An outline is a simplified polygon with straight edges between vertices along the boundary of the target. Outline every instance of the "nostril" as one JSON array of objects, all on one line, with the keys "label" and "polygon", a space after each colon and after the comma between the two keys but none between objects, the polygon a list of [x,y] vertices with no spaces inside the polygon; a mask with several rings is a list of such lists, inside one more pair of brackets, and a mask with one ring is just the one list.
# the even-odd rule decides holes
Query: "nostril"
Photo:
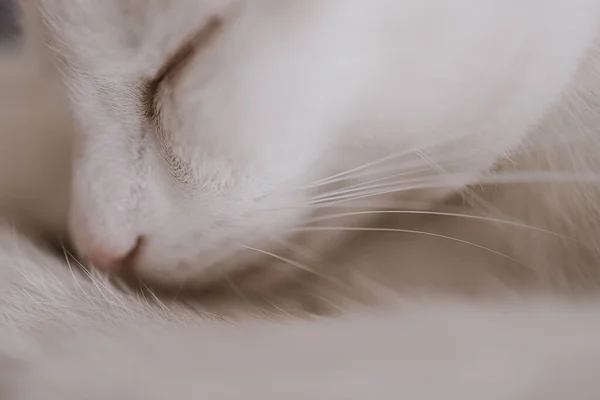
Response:
[{"label": "nostril", "polygon": [[143,243],[143,236],[139,236],[133,245],[126,251],[120,253],[99,248],[90,249],[86,255],[87,260],[95,267],[102,270],[113,273],[119,273],[126,272],[133,267],[136,258],[137,258]]}]

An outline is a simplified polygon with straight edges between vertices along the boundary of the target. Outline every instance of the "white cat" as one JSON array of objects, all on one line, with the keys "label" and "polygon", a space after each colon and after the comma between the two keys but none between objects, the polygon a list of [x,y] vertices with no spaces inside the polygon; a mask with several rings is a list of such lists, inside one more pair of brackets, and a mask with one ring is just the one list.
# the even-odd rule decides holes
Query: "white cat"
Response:
[{"label": "white cat", "polygon": [[[197,316],[198,310],[148,302],[114,291],[104,279],[87,280],[7,231],[2,238],[2,344],[5,399],[207,397],[212,398],[440,398],[590,398],[600,393],[592,373],[600,361],[598,305],[571,304],[559,299],[473,305],[466,301],[431,301],[408,306],[394,298],[392,311],[369,317],[352,301],[385,300],[383,284],[397,291],[423,289],[485,293],[567,289],[597,288],[597,139],[600,82],[596,52],[600,2],[591,0],[513,1],[340,1],[92,1],[48,0],[27,3],[34,27],[49,26],[41,32],[60,65],[77,123],[70,227],[78,250],[101,269],[118,272],[128,269],[151,281],[168,285],[205,285],[228,274],[238,284],[269,280],[302,252],[329,250],[337,233],[361,227],[382,210],[431,207],[468,183],[488,184],[476,195],[501,215],[459,219],[450,212],[430,218],[386,218],[387,235],[339,247],[338,256],[328,258],[325,275],[349,291],[320,282],[307,296],[351,314],[334,320],[257,323],[236,315],[255,312],[251,304],[205,304],[201,310],[239,321],[236,327]],[[289,296],[302,302],[300,309],[278,298],[273,307],[304,315],[305,298]],[[364,277],[379,284],[374,293],[363,286]],[[277,265],[268,265],[255,254],[273,257]],[[391,237],[393,230],[413,234]],[[305,265],[292,261],[293,271]],[[503,183],[522,180],[528,185]]]},{"label": "white cat", "polygon": [[70,224],[77,250],[98,267],[107,270],[130,269],[147,280],[176,285],[205,284],[235,270],[245,275],[254,270],[259,282],[284,269],[286,264],[271,257],[254,258],[262,252],[282,253],[281,238],[317,250],[329,240],[300,228],[318,217],[346,211],[354,204],[370,211],[391,195],[396,207],[406,198],[425,206],[472,181],[519,148],[528,132],[561,97],[598,36],[599,0],[545,1],[462,0],[451,5],[439,1],[351,0],[289,2],[225,0],[135,1],[112,0],[103,2],[58,0],[31,2],[45,22],[44,38],[58,57],[78,125]]}]

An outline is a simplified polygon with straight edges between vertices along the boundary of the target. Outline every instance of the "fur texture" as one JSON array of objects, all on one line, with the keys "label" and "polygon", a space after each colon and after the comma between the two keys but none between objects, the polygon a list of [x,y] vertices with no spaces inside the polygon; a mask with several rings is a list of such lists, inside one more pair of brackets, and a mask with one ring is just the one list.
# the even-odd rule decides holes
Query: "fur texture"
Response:
[{"label": "fur texture", "polygon": [[[294,2],[224,0],[167,2],[161,1],[112,0],[103,2],[58,0],[32,2],[30,6],[48,29],[41,33],[58,58],[77,123],[76,157],[71,200],[70,227],[78,251],[101,268],[110,269],[124,259],[139,276],[156,283],[176,285],[206,284],[234,271],[260,270],[260,281],[290,266],[264,253],[273,252],[290,259],[291,252],[279,243],[282,239],[319,253],[341,230],[315,233],[315,217],[376,208],[383,202],[405,209],[409,200],[423,209],[476,179],[521,146],[528,132],[561,97],[597,38],[600,4],[597,0],[543,1],[462,0],[451,7],[439,1],[354,0]],[[362,226],[357,215],[333,222]],[[248,268],[258,264],[269,268]]]},{"label": "fur texture", "polygon": [[595,372],[600,365],[600,322],[597,302],[573,302],[543,297],[514,302],[475,302],[456,299],[431,299],[423,301],[391,301],[392,308],[381,311],[357,308],[342,318],[305,320],[273,314],[250,316],[256,309],[238,304],[228,309],[220,305],[218,320],[209,305],[195,308],[154,304],[116,291],[102,278],[85,279],[72,273],[61,263],[5,229],[1,232],[2,281],[0,385],[3,400],[105,399],[110,398],[147,399],[232,398],[289,399],[395,399],[406,396],[415,399],[534,399],[594,398],[600,394]]},{"label": "fur texture", "polygon": [[[262,281],[287,264],[312,272],[287,287],[253,298],[202,298],[200,302],[119,291],[94,269],[83,274],[71,257],[57,258],[5,226],[0,233],[0,397],[10,400],[130,398],[293,398],[536,399],[593,398],[600,395],[595,372],[600,365],[598,286],[598,130],[600,115],[597,43],[600,2],[591,0],[459,1],[450,6],[441,1],[217,1],[166,2],[41,0],[24,3],[30,23],[22,65],[40,65],[42,70],[8,67],[2,77],[18,91],[0,91],[3,103],[21,105],[35,98],[40,102],[31,116],[11,112],[1,118],[1,139],[12,146],[2,162],[22,148],[25,156],[2,177],[0,194],[8,217],[24,216],[58,232],[66,206],[59,183],[70,180],[62,162],[70,147],[55,139],[38,154],[31,138],[48,133],[67,139],[76,131],[74,181],[71,197],[71,232],[81,252],[108,269],[110,259],[127,253],[140,235],[145,239],[133,267],[141,276],[157,283],[201,285],[264,261],[244,253],[274,254],[280,260],[258,275]],[[47,183],[57,182],[57,207],[47,200],[24,207]],[[74,114],[74,126],[62,105],[62,89],[53,85],[58,65]],[[333,247],[336,234],[358,228],[356,237]],[[163,75],[163,63],[181,50],[184,56]],[[199,49],[179,50],[188,39]],[[216,30],[207,39],[204,23]],[[448,197],[459,187],[461,197]]]}]

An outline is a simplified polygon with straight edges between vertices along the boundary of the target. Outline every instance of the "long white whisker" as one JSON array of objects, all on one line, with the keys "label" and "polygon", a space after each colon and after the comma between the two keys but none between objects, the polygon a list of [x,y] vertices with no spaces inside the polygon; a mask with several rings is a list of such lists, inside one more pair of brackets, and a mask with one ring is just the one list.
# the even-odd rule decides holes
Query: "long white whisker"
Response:
[{"label": "long white whisker", "polygon": [[[400,170],[407,170],[408,168],[404,165],[390,165],[373,171],[369,170],[359,173],[334,179],[327,182],[300,187],[299,190],[311,189],[327,185],[332,185],[341,182],[359,179],[360,178],[376,175],[388,172],[396,172]],[[413,168],[405,172],[395,174],[387,177],[374,179],[367,182],[363,182],[343,187],[340,189],[350,188],[359,185],[376,182],[380,180],[395,176],[411,175],[417,173],[429,171],[429,168],[421,166],[420,168]]]},{"label": "long white whisker", "polygon": [[[430,171],[432,166],[441,174],[446,172],[445,167],[461,165],[475,162],[476,158],[469,154],[466,155],[462,153],[438,155],[435,161],[422,150],[415,149],[395,154],[379,159],[373,161],[317,181],[310,185],[302,187],[301,189],[308,189],[347,180],[359,178],[365,176],[374,175],[390,171],[409,170],[413,173],[417,171]],[[377,169],[371,168],[399,157],[411,156],[418,155],[419,159],[410,158],[407,160],[400,160],[392,165],[387,165]]]},{"label": "long white whisker", "polygon": [[[409,157],[409,161],[399,165],[398,164],[375,171],[367,171],[363,174],[354,174],[398,158],[416,155],[423,161],[440,173],[445,173],[444,164],[452,163],[453,164],[461,163],[478,164],[477,159],[480,153],[466,152],[459,150],[444,149],[435,153],[435,159],[428,155],[425,151],[446,144],[444,140],[430,142],[426,144],[380,158],[341,172],[320,179],[304,189],[307,189],[335,182],[342,180],[351,179],[350,176],[359,177],[362,175],[369,175],[384,172],[391,169],[406,169],[410,164],[417,165],[422,165],[422,162],[416,162],[413,157]],[[584,139],[570,139],[546,143],[539,146],[541,148],[554,148],[557,144],[566,145],[579,142]]]},{"label": "long white whisker", "polygon": [[491,253],[511,261],[526,268],[530,268],[518,260],[500,252],[484,246],[461,239],[431,232],[396,228],[370,228],[335,226],[319,226],[317,227],[306,227],[294,228],[292,232],[317,232],[338,231],[361,232],[389,232],[413,234],[438,238],[452,241],[468,245]]},{"label": "long white whisker", "polygon": [[440,174],[446,174],[447,170],[442,167],[439,163],[439,160],[438,162],[434,161],[431,157],[421,150],[417,150],[415,153],[420,156],[420,158],[426,162],[426,164],[430,166],[436,171]]},{"label": "long white whisker", "polygon": [[[429,171],[429,168],[422,168],[414,170],[398,173],[381,177],[367,181],[349,185],[344,187],[338,188],[331,192],[324,192],[319,195],[321,196],[325,196],[329,194],[334,194],[345,191],[351,189],[359,188],[375,183],[384,181],[389,179],[396,178],[404,176],[409,176]],[[383,171],[378,171],[373,173],[367,174],[363,174],[363,176],[377,174]],[[399,169],[395,166],[389,170],[396,171]],[[358,177],[354,176],[347,179],[353,179]],[[329,184],[338,182],[329,182]],[[346,180],[346,179],[342,179],[339,181]]]},{"label": "long white whisker", "polygon": [[339,173],[330,176],[322,179],[315,182],[315,185],[325,184],[337,178],[349,175],[350,173],[361,171],[366,169],[386,162],[412,153],[415,150],[412,149],[392,154],[384,157],[361,165]]},{"label": "long white whisker", "polygon": [[298,268],[302,270],[310,273],[333,284],[343,286],[342,284],[329,276],[323,274],[306,265],[268,251],[249,246],[242,246],[242,247],[274,258],[290,265]]},{"label": "long white whisker", "polygon": [[352,193],[343,195],[327,197],[328,198],[319,198],[315,200],[308,201],[307,204],[311,205],[318,204],[335,204],[352,201],[388,194],[420,189],[437,187],[437,185],[433,185],[426,183],[419,184],[408,184],[391,186],[387,185],[383,186],[383,188],[390,188],[386,190],[374,191],[371,189],[364,189],[357,193]]},{"label": "long white whisker", "polygon": [[318,262],[322,261],[322,257],[319,255],[289,240],[279,237],[280,238],[270,237],[269,236],[268,240],[279,244],[287,248],[301,256],[306,259],[311,261]]},{"label": "long white whisker", "polygon": [[[388,199],[377,199],[381,201],[374,203],[371,201],[363,203],[358,202],[335,204],[322,203],[316,204],[309,204],[305,203],[301,204],[292,204],[284,207],[268,208],[262,210],[266,212],[286,210],[287,209],[326,209],[331,208],[358,209],[362,211],[376,207],[382,209],[398,209],[398,201],[391,201]],[[422,210],[425,202],[429,207],[431,206],[429,202],[409,200],[402,200],[402,208]],[[437,209],[441,207],[446,210],[462,210],[465,208],[441,204],[436,206]]]},{"label": "long white whisker", "polygon": [[[583,174],[579,173],[538,172],[525,174],[516,172],[518,173],[511,173],[495,174],[478,178],[475,184],[508,184],[531,183],[591,183],[600,184],[600,175],[587,173]],[[404,181],[400,182],[393,182],[389,183],[390,190],[383,190],[369,193],[353,195],[345,195],[329,198],[310,201],[307,204],[317,204],[327,202],[337,202],[352,201],[365,198],[399,192],[426,188],[430,189],[435,188],[449,188],[456,187],[458,182],[467,181],[472,176],[469,174],[449,174],[446,176],[439,176],[424,178],[422,184],[418,184],[392,187],[392,184],[404,183]],[[463,178],[453,183],[448,181],[431,183],[434,178],[438,180],[441,178],[459,178]],[[377,187],[381,186],[385,188],[385,185],[373,185]]]},{"label": "long white whisker", "polygon": [[[314,183],[307,186],[303,186],[295,190],[301,190],[310,189],[326,185],[331,185],[336,183],[361,178],[380,174],[388,172],[392,172],[405,171],[394,175],[395,176],[410,175],[424,172],[431,171],[431,165],[424,165],[421,159],[416,161],[412,160],[411,162],[401,162],[391,165],[387,165],[377,169],[369,169],[355,173],[318,183]],[[447,162],[439,161],[437,165],[442,165],[448,167],[456,166],[464,164],[464,160],[460,160],[456,158],[452,158]],[[391,177],[390,175],[389,177],[378,178],[371,181],[360,183],[358,185],[374,182]]]},{"label": "long white whisker", "polygon": [[446,212],[415,210],[373,210],[369,211],[363,211],[343,213],[327,215],[320,217],[316,217],[307,221],[306,224],[353,216],[364,215],[398,214],[421,215],[429,215],[453,217],[469,219],[481,221],[497,223],[531,230],[555,236],[562,239],[575,240],[575,239],[552,231],[530,225],[497,218],[465,214]]},{"label": "long white whisker", "polygon": [[[365,184],[359,185],[355,185],[352,187],[318,195],[312,198],[311,201],[325,201],[331,199],[343,198],[347,195],[353,193],[367,192],[373,189],[396,187],[401,184],[406,185],[413,184],[422,185],[424,180],[428,178],[430,180],[438,178],[436,177],[417,177],[410,179],[405,179],[397,181],[388,182],[370,185]],[[381,180],[389,179],[387,178],[382,178]]]}]

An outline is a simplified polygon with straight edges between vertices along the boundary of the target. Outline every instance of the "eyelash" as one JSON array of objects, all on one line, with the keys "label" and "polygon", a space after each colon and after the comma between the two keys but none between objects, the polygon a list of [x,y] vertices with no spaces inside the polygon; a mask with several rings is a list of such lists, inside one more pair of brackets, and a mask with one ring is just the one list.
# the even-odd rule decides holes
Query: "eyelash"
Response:
[{"label": "eyelash", "polygon": [[194,55],[206,47],[211,41],[222,29],[223,21],[220,17],[214,16],[200,29],[180,46],[168,59],[166,63],[159,69],[155,76],[144,83],[141,90],[141,104],[143,114],[157,132],[156,140],[169,171],[175,180],[187,187],[191,183],[190,179],[193,175],[189,164],[174,154],[161,120],[161,108],[158,98],[162,83],[175,79],[180,71],[193,59]]},{"label": "eyelash", "polygon": [[206,47],[218,33],[222,30],[223,20],[218,16],[212,16],[206,24],[180,46],[168,59],[166,63],[159,69],[155,76],[142,85],[142,105],[145,117],[149,120],[156,124],[160,124],[160,107],[157,100],[157,95],[163,82],[167,80],[171,80],[178,75],[176,74],[181,70],[192,60],[194,55]]}]

